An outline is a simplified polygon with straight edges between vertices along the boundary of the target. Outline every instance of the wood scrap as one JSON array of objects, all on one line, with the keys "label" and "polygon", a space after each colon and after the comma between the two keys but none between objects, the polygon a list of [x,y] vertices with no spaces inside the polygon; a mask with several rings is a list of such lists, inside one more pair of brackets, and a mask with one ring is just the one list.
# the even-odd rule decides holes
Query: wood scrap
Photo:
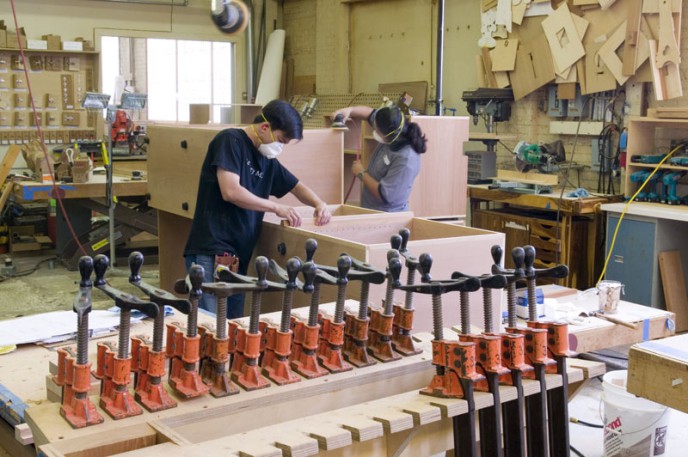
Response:
[{"label": "wood scrap", "polygon": [[661,68],[669,63],[680,64],[681,60],[680,53],[676,39],[674,27],[674,22],[672,19],[672,13],[668,0],[663,0],[659,2],[659,29],[658,46],[655,63],[656,67]]},{"label": "wood scrap", "polygon": [[515,0],[512,3],[512,22],[516,24],[521,25],[528,5],[525,0]]},{"label": "wood scrap", "polygon": [[488,86],[492,88],[497,87],[497,83],[492,69],[492,62],[489,49],[484,46],[481,50],[483,63]]},{"label": "wood scrap", "polygon": [[628,0],[631,4],[630,10],[627,19],[625,35],[625,44],[623,54],[623,59],[622,74],[626,76],[632,76],[638,67],[637,61],[639,48],[641,42],[646,42],[643,38],[640,31],[641,19],[642,0]]},{"label": "wood scrap", "polygon": [[683,271],[680,251],[676,250],[664,251],[659,253],[659,265],[667,311],[675,313],[675,323],[677,332],[683,332],[688,330],[688,295],[686,291],[685,277]]},{"label": "wood scrap", "polygon": [[476,74],[478,82],[478,87],[487,87],[487,81],[484,64],[483,62],[482,55],[475,55],[475,62]]},{"label": "wood scrap", "polygon": [[585,87],[581,86],[582,95],[616,89],[616,80],[604,63],[599,54],[599,49],[605,44],[601,42],[593,42],[588,45],[587,52],[585,58]]},{"label": "wood scrap", "polygon": [[616,29],[599,50],[598,54],[618,83],[620,85],[622,85],[628,80],[629,76],[624,75],[622,70],[623,64],[616,53],[616,51],[624,42],[627,25],[627,21],[625,19]]},{"label": "wood scrap", "polygon": [[496,40],[495,47],[490,51],[492,64],[492,71],[496,72],[507,71],[513,71],[515,67],[516,57],[519,41],[518,39],[506,39],[504,40]]},{"label": "wood scrap", "polygon": [[[659,3],[664,0],[643,0],[642,11],[643,14],[659,14]],[[674,13],[679,12],[682,8],[682,0],[671,0],[671,11]]]},{"label": "wood scrap", "polygon": [[515,100],[518,100],[549,83],[555,80],[554,66],[549,46],[541,26],[541,18],[531,18],[522,26],[518,28],[518,35],[519,43],[517,54],[515,70],[509,73],[510,80]]},{"label": "wood scrap", "polygon": [[542,21],[542,27],[550,47],[554,63],[555,74],[556,73],[561,75],[578,60],[585,55],[585,50],[568,7],[566,3],[563,4]]},{"label": "wood scrap", "polygon": [[604,10],[608,9],[614,4],[616,0],[598,0],[601,8]]}]

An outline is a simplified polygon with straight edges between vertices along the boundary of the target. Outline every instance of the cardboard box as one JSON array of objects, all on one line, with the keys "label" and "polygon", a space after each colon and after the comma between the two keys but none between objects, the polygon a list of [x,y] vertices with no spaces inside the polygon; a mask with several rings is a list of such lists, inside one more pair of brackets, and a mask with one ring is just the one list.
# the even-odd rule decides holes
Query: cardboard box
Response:
[{"label": "cardboard box", "polygon": [[47,42],[47,49],[50,50],[61,50],[62,48],[61,37],[60,35],[56,35],[48,34],[49,35],[44,35],[42,36],[42,40],[46,40]]},{"label": "cardboard box", "polygon": [[[17,40],[17,36],[16,31],[12,30],[7,31],[6,47],[13,49],[19,49],[19,41]],[[21,42],[21,47],[25,49],[27,48],[27,40],[25,31],[23,27],[19,29],[19,33]]]},{"label": "cardboard box", "polygon": [[27,48],[29,49],[42,50],[47,50],[48,48],[48,44],[46,40],[27,40]]},{"label": "cardboard box", "polygon": [[95,51],[95,47],[94,46],[93,41],[84,39],[83,37],[78,37],[73,41],[82,42],[83,44],[83,51]]},{"label": "cardboard box", "polygon": [[65,41],[63,42],[62,43],[62,49],[66,51],[83,51],[83,42],[77,41]]},{"label": "cardboard box", "polygon": [[211,109],[209,104],[189,104],[189,125],[200,124],[208,124],[210,120],[210,109]]}]

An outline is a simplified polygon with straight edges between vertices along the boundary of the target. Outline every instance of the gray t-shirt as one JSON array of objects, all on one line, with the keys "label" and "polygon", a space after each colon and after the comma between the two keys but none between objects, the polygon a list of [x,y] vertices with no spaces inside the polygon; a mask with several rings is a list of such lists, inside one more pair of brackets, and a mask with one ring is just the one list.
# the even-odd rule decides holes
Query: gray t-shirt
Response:
[{"label": "gray t-shirt", "polygon": [[379,144],[373,152],[366,171],[379,183],[379,190],[382,200],[378,199],[367,190],[365,186],[362,186],[361,201],[361,206],[365,208],[388,212],[409,211],[409,199],[414,181],[420,169],[420,156],[409,144],[396,151],[392,151],[388,144]]}]

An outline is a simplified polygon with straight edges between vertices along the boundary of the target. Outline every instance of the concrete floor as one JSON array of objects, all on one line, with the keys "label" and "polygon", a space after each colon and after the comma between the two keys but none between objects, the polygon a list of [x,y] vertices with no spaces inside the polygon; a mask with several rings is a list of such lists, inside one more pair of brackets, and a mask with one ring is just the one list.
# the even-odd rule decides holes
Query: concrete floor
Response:
[{"label": "concrete floor", "polygon": [[[13,257],[13,261],[20,273],[31,270],[38,264],[38,269],[29,275],[0,280],[0,319],[9,319],[14,317],[56,310],[71,310],[73,298],[78,289],[77,283],[80,278],[78,272],[70,272],[56,262],[51,262],[52,255]],[[570,416],[590,423],[601,424],[604,407],[602,400],[602,382],[594,379],[570,402]],[[578,424],[570,424],[570,444],[586,457],[599,457],[604,455],[602,429],[588,427]],[[671,410],[668,422],[666,451],[662,457],[677,457],[686,455],[685,447],[688,441],[688,415]],[[127,266],[120,266],[113,271],[108,271],[106,277],[113,286],[132,293],[138,292],[128,284],[129,272]],[[144,265],[142,272],[145,282],[158,285],[158,276],[157,265]],[[107,309],[114,303],[100,294],[93,295],[95,309]],[[0,449],[0,457],[11,457],[6,454]],[[5,255],[0,255],[0,264],[3,264]]]}]

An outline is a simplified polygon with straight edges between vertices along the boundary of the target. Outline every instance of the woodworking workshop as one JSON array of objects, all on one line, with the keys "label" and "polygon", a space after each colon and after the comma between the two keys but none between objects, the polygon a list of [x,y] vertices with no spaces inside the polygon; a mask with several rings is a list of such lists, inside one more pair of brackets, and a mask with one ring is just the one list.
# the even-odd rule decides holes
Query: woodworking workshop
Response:
[{"label": "woodworking workshop", "polygon": [[688,55],[684,53],[683,0],[0,0],[0,457],[685,457],[688,453]]}]

